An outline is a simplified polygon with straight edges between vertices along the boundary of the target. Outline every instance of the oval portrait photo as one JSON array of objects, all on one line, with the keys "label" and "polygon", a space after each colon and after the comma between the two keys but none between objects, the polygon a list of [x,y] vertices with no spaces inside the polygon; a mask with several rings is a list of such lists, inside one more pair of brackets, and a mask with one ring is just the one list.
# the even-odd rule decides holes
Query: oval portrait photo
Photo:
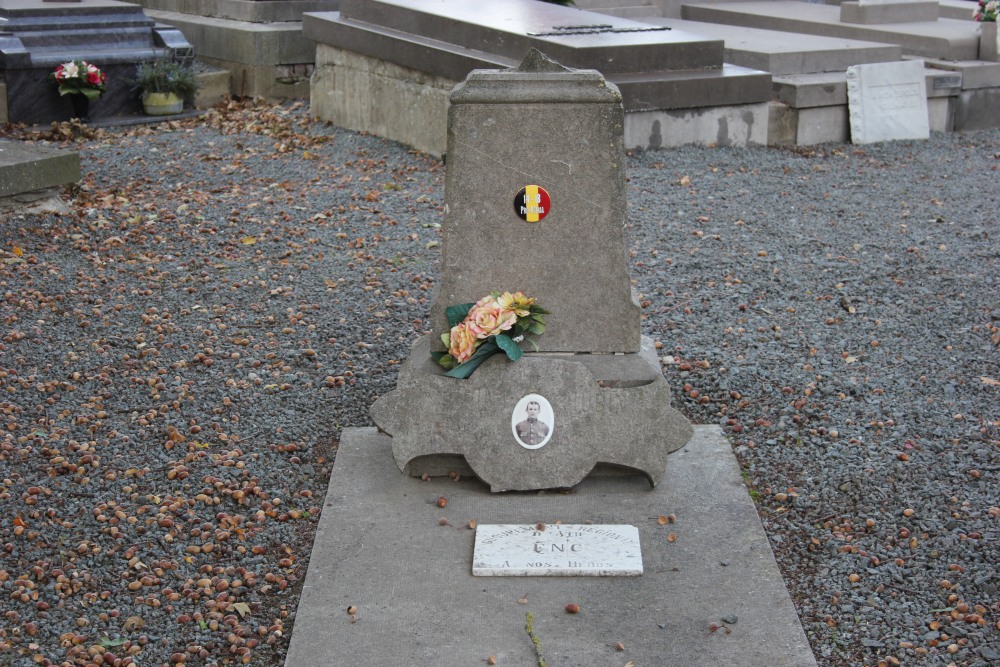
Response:
[{"label": "oval portrait photo", "polygon": [[550,439],[555,427],[553,410],[547,399],[537,394],[528,394],[521,398],[515,406],[511,419],[512,432],[519,444],[526,449],[538,449],[544,446]]}]

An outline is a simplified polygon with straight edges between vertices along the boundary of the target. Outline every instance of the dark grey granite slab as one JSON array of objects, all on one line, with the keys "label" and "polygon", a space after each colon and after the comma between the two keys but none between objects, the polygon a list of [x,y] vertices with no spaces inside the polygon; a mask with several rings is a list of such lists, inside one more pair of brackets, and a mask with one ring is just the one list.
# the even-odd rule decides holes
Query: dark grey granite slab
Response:
[{"label": "dark grey granite slab", "polygon": [[149,10],[176,12],[212,18],[257,23],[301,21],[303,12],[335,11],[339,8],[340,0],[129,0]]}]

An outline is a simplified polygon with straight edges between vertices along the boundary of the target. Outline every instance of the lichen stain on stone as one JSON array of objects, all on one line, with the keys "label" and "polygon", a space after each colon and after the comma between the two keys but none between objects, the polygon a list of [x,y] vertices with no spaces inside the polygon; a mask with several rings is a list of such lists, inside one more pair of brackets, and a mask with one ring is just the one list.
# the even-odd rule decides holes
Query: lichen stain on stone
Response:
[{"label": "lichen stain on stone", "polygon": [[715,143],[718,146],[731,146],[731,141],[729,135],[728,119],[724,116],[723,116],[718,119],[718,129]]}]

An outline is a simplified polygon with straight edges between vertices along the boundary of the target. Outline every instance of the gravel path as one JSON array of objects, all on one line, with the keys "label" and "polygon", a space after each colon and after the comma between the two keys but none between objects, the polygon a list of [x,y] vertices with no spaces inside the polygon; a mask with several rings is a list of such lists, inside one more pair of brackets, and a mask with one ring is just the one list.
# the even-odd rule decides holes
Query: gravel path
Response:
[{"label": "gravel path", "polygon": [[[78,132],[68,125],[28,139],[71,142],[81,154],[85,176],[67,215],[0,214],[0,665],[279,665],[284,653],[341,427],[370,425],[366,407],[390,388],[413,337],[423,332],[439,254],[444,171],[439,163],[395,144],[308,120],[303,106],[233,106],[199,119],[150,127]],[[820,665],[986,665],[1000,661],[1000,486],[1000,231],[995,186],[1000,166],[1000,131],[868,147],[827,146],[814,150],[686,148],[638,155],[628,161],[631,270],[645,301],[643,332],[659,341],[677,405],[699,423],[721,423],[730,438]]]}]

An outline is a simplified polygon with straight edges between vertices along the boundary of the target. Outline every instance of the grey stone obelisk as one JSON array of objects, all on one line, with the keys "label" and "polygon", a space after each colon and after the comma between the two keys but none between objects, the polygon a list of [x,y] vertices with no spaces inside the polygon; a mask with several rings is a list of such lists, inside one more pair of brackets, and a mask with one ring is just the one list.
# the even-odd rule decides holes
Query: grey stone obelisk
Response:
[{"label": "grey stone obelisk", "polygon": [[[435,333],[418,341],[400,372],[397,389],[373,404],[371,415],[379,428],[393,437],[393,454],[401,470],[412,475],[441,473],[460,455],[493,491],[538,489],[575,486],[600,462],[640,470],[654,486],[664,474],[668,454],[685,444],[693,431],[686,419],[670,406],[670,394],[650,341],[641,337],[639,314],[628,275],[623,228],[626,214],[622,106],[620,93],[595,70],[568,70],[533,49],[517,69],[474,71],[451,93],[442,274],[431,313]],[[495,291],[523,291],[550,311],[537,353],[524,343],[525,357],[513,364],[503,354],[492,357],[464,381],[444,376],[429,354],[448,327],[444,311],[448,305],[473,302]]]}]

